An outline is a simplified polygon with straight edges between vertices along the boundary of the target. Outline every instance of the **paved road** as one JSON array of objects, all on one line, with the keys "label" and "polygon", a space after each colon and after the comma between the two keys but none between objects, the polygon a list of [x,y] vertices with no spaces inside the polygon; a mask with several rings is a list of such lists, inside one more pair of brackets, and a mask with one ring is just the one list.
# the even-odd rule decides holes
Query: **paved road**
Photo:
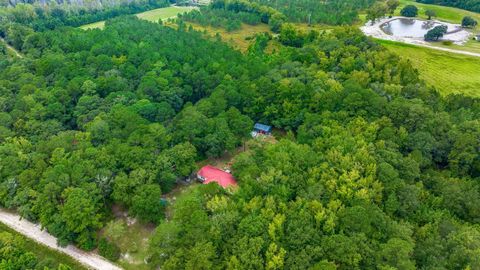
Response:
[{"label": "paved road", "polygon": [[24,219],[20,220],[20,216],[6,211],[0,208],[0,221],[9,227],[21,234],[37,242],[70,256],[90,269],[107,270],[121,270],[122,268],[95,254],[83,251],[71,245],[64,248],[57,246],[57,242],[56,238],[52,236],[45,231],[41,230],[40,226],[32,223]]},{"label": "paved road", "polygon": [[2,38],[0,38],[0,42],[2,42],[6,45],[7,49],[8,49],[14,52],[17,57],[22,58],[23,58],[23,54],[22,56],[16,49],[12,47]]},{"label": "paved road", "polygon": [[[383,19],[379,20],[372,25],[369,21],[364,26],[360,27],[361,30],[365,35],[380,39],[401,42],[410,44],[418,46],[426,47],[432,49],[454,53],[460,54],[477,57],[480,57],[480,53],[478,53],[441,47],[433,46],[419,38],[395,37],[391,35],[388,35],[380,29],[381,25],[391,20],[397,19],[403,17],[394,17],[390,19]],[[462,31],[449,35],[455,38],[462,39],[468,38],[469,33],[465,31]]]}]

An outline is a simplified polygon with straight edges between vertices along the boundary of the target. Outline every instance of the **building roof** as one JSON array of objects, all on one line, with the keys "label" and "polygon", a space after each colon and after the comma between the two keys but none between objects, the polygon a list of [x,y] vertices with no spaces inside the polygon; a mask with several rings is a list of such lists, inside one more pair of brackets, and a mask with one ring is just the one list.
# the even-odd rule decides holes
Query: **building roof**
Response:
[{"label": "building roof", "polygon": [[258,123],[257,122],[254,126],[254,129],[259,130],[265,132],[271,132],[272,128],[271,126],[266,125]]},{"label": "building roof", "polygon": [[199,170],[197,174],[203,178],[204,178],[204,184],[207,184],[211,182],[215,182],[217,183],[224,188],[228,187],[229,186],[234,186],[238,185],[234,178],[231,174],[217,168],[210,165],[206,165]]}]

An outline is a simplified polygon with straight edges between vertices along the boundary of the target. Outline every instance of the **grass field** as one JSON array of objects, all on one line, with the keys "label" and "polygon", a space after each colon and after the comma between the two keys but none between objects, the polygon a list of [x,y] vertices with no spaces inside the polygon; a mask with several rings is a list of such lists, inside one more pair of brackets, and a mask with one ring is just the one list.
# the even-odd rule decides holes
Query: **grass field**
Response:
[{"label": "grass field", "polygon": [[[246,51],[250,45],[254,41],[249,39],[259,33],[263,33],[267,32],[271,33],[269,26],[265,24],[260,24],[255,26],[243,24],[241,29],[235,31],[229,32],[222,28],[217,28],[209,26],[203,26],[193,23],[188,22],[189,25],[192,25],[193,28],[198,31],[206,31],[210,36],[214,36],[218,33],[221,37],[223,41],[229,44],[233,47],[242,51]],[[172,27],[176,27],[177,25],[171,24]]]},{"label": "grass field", "polygon": [[480,97],[480,59],[477,57],[473,57],[457,54],[406,44],[395,42],[379,40],[380,43],[390,50],[410,60],[415,68],[419,69],[421,78],[427,82],[427,84],[434,86],[442,95],[446,95],[456,93],[460,93],[471,96]]},{"label": "grass field", "polygon": [[[159,18],[163,20],[177,16],[180,13],[187,12],[195,8],[193,7],[182,7],[173,6],[169,7],[151,10],[144,12],[136,14],[138,18],[154,22],[158,22]],[[105,25],[105,20],[81,26],[79,27],[84,30],[88,29],[92,29],[96,28],[103,29]]]},{"label": "grass field", "polygon": [[436,5],[424,4],[409,0],[400,0],[401,5],[399,7],[396,12],[397,15],[399,15],[402,8],[407,5],[416,5],[419,9],[419,17],[427,19],[425,15],[425,10],[431,10],[435,11],[437,15],[436,19],[448,22],[455,23],[460,23],[464,16],[470,16],[480,22],[480,14],[478,13],[468,11],[461,9],[450,7]]},{"label": "grass field", "polygon": [[[75,270],[86,270],[86,268],[80,264],[70,257],[62,253],[58,252],[36,242],[22,236],[25,240],[25,245],[29,251],[33,253],[41,260],[45,259],[49,259],[53,260],[54,264],[64,264],[69,266]],[[0,232],[6,231],[10,233],[15,235],[19,235],[18,233],[2,223],[0,223]]]},{"label": "grass field", "polygon": [[480,42],[476,41],[477,40],[470,39],[463,45],[458,45],[454,44],[448,45],[444,45],[443,43],[439,42],[432,42],[431,44],[438,47],[448,48],[458,50],[467,51],[476,53],[480,53]]}]

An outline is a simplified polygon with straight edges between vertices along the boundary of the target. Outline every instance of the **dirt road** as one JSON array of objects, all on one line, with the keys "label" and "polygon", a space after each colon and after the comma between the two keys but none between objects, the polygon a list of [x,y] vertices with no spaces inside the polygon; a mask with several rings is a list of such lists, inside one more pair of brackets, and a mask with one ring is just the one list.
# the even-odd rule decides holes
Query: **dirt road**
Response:
[{"label": "dirt road", "polygon": [[37,242],[70,256],[90,269],[107,270],[121,270],[122,268],[95,254],[83,251],[71,245],[64,248],[57,246],[57,242],[56,238],[52,236],[45,231],[42,231],[39,225],[34,224],[26,220],[20,220],[20,216],[6,211],[0,208],[0,221],[9,227],[21,234]]},{"label": "dirt road", "polygon": [[23,54],[22,56],[16,49],[12,47],[2,38],[0,38],[0,42],[2,42],[6,45],[7,49],[8,49],[14,52],[15,55],[20,58],[23,58]]}]

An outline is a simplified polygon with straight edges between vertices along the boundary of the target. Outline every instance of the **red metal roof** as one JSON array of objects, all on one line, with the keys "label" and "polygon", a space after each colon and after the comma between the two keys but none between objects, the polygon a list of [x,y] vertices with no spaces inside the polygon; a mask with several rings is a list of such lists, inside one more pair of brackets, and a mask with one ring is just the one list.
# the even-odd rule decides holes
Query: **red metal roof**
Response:
[{"label": "red metal roof", "polygon": [[237,184],[234,178],[231,174],[221,170],[217,168],[210,165],[208,165],[203,167],[198,171],[198,175],[203,178],[204,178],[204,184],[207,184],[211,182],[215,182],[217,183],[224,188],[225,188],[231,185],[236,186]]}]

